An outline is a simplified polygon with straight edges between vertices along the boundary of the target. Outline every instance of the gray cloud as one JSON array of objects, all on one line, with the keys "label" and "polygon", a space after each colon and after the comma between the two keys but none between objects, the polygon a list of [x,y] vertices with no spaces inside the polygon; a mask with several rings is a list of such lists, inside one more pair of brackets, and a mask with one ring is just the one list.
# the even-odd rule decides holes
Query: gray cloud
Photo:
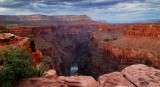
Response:
[{"label": "gray cloud", "polygon": [[96,7],[103,6],[114,5],[120,3],[128,2],[141,1],[141,2],[145,0],[104,0],[100,1],[92,0],[11,0],[7,1],[7,0],[5,1],[0,3],[0,7],[13,8],[17,8],[26,6],[30,4],[35,3],[50,5],[69,5],[77,7]]},{"label": "gray cloud", "polygon": [[74,14],[72,15],[86,14],[90,16],[94,19],[105,19],[110,21],[114,21],[118,19],[119,17],[119,20],[128,21],[134,20],[140,18],[146,18],[150,19],[153,18],[152,16],[153,14],[155,19],[156,18],[160,18],[159,14],[160,16],[160,4],[159,0],[0,0],[0,14],[38,14],[57,15],[65,15]]}]

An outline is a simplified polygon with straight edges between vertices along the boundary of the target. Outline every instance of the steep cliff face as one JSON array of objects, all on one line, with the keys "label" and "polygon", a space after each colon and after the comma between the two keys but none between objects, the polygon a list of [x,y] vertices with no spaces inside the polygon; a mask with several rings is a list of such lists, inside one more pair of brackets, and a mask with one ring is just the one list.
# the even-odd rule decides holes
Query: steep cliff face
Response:
[{"label": "steep cliff face", "polygon": [[[127,66],[129,65],[141,63],[142,64],[144,64],[158,68],[159,68],[160,64],[159,51],[160,53],[159,46],[160,46],[159,42],[160,40],[158,36],[159,36],[159,32],[158,32],[160,28],[159,25],[144,25],[130,24],[126,26],[127,29],[122,30],[120,29],[116,30],[116,32],[114,28],[111,32],[111,30],[107,33],[106,33],[103,31],[97,31],[94,33],[93,34],[94,38],[90,43],[90,47],[89,51],[91,56],[89,56],[85,64],[84,63],[79,71],[79,72],[84,74],[89,75],[89,74],[95,77],[95,78],[102,74],[119,70],[121,70]],[[114,31],[116,33],[120,33],[118,30],[123,31],[119,36],[114,36],[112,31]],[[91,62],[87,62],[87,61],[89,61]]]},{"label": "steep cliff face", "polygon": [[48,26],[7,26],[7,27],[10,31],[11,32],[17,35],[24,36],[26,36],[34,40],[37,48],[41,50],[43,55],[43,60],[46,62],[50,63],[51,67],[52,68],[56,69],[59,75],[69,75],[71,66],[77,65],[77,64],[82,58],[82,57],[86,55],[88,46],[88,42],[90,41],[89,36],[90,38],[90,33],[94,32],[97,28],[99,24],[93,23],[89,23],[91,24],[64,24]]}]

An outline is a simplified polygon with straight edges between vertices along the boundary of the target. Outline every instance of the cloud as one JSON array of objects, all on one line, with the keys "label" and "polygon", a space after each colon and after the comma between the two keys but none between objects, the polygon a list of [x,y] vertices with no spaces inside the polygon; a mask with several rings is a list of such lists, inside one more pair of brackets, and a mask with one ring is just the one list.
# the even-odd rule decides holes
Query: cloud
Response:
[{"label": "cloud", "polygon": [[4,8],[0,7],[0,12],[12,11],[11,10],[13,9],[8,8]]},{"label": "cloud", "polygon": [[0,0],[0,14],[16,14],[14,15],[37,14],[56,15],[77,15],[84,14],[88,15],[95,20],[106,20],[110,22],[115,22],[118,20],[120,20],[122,22],[130,22],[139,19],[150,19],[155,18],[160,19],[160,4],[159,0]]}]

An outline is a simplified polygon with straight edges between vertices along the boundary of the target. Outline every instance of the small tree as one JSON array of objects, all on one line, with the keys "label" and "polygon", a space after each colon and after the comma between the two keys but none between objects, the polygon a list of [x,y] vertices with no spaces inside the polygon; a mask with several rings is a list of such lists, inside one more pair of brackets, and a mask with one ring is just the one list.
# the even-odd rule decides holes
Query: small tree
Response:
[{"label": "small tree", "polygon": [[34,51],[35,53],[36,48],[35,50],[35,44],[34,40],[31,40],[30,43],[30,47],[33,53]]}]

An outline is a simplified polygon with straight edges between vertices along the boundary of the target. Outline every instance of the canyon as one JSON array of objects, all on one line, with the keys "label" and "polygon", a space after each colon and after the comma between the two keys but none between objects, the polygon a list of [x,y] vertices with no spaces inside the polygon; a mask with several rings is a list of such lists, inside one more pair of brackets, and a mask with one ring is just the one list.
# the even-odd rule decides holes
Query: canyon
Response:
[{"label": "canyon", "polygon": [[[90,34],[92,32],[96,31],[98,25],[100,25],[100,23],[97,23],[91,20],[89,17],[85,16],[81,15],[83,16],[68,16],[64,17],[65,16],[60,16],[61,22],[62,23],[60,23],[55,20],[52,21],[55,21],[60,24],[46,25],[36,25],[38,26],[28,24],[28,26],[22,24],[18,22],[15,22],[18,24],[16,25],[10,25],[12,24],[7,25],[7,29],[12,33],[24,37],[22,36],[28,37],[35,42],[36,46],[36,48],[42,51],[43,57],[43,61],[50,65],[50,68],[52,68],[56,70],[59,76],[60,75],[65,75],[69,76],[70,74],[70,70],[71,66],[76,66],[77,64],[86,53],[87,51]],[[17,18],[23,18],[20,20],[27,21],[30,19],[31,24],[32,23],[35,24],[38,22],[31,18],[34,16],[27,16],[28,20],[21,16]],[[43,18],[43,14],[40,18],[41,19],[35,19],[44,23],[45,21],[50,19]],[[63,21],[61,20],[71,20],[74,19],[74,23],[71,22],[63,24]],[[12,19],[8,21],[18,21],[16,19]],[[81,21],[77,25],[76,21]],[[55,16],[55,18],[59,18],[59,16]],[[37,18],[40,16],[38,14],[36,17]],[[6,20],[9,19],[7,15]],[[86,22],[87,20],[88,22],[88,23]]]},{"label": "canyon", "polygon": [[[113,87],[124,82],[126,82],[124,86],[135,87],[141,87],[141,85],[145,85],[149,82],[136,83],[137,79],[133,81],[131,80],[132,76],[125,77],[126,74],[127,76],[132,72],[132,68],[137,70],[134,71],[140,73],[143,68],[147,69],[145,73],[149,73],[147,66],[156,68],[157,70],[160,69],[160,54],[159,56],[160,48],[159,50],[160,45],[159,41],[160,41],[160,24],[107,24],[100,22],[96,22],[92,20],[92,19],[85,15],[75,16],[47,16],[43,15],[15,16],[6,16],[2,15],[4,16],[0,16],[0,22],[7,24],[6,28],[12,33],[19,36],[23,37],[27,37],[34,41],[37,49],[41,51],[43,56],[42,61],[48,64],[50,68],[56,70],[58,77],[61,81],[60,82],[64,84],[70,84],[74,84],[74,81],[71,79],[78,79],[78,83],[84,83],[79,81],[85,81],[85,78],[89,79],[95,83],[95,87],[97,87],[96,84],[100,84],[100,87]],[[158,82],[159,78],[159,73],[155,80],[158,83],[153,87],[157,87],[160,83]],[[140,71],[134,64],[146,64],[137,66],[138,67],[142,67]],[[131,69],[131,71],[124,71],[128,65]],[[121,78],[119,83],[114,83],[114,80],[118,80],[116,79]],[[68,77],[62,77],[65,76],[75,75],[74,74],[78,75],[79,77],[74,76]],[[94,87],[92,86],[82,86],[78,84],[78,87]],[[34,82],[42,81],[43,83],[43,78],[41,78]],[[52,83],[59,85],[55,79]],[[107,84],[110,79],[112,84]],[[91,78],[98,80],[98,83]],[[118,77],[110,78],[114,75]],[[27,80],[27,84],[32,80]],[[80,75],[82,75],[87,75],[84,77]],[[71,72],[72,69],[75,72]],[[110,72],[112,74],[106,74]],[[88,76],[93,76],[91,77],[86,77]],[[77,86],[76,84],[72,86]],[[149,85],[150,87],[154,85]]]}]

